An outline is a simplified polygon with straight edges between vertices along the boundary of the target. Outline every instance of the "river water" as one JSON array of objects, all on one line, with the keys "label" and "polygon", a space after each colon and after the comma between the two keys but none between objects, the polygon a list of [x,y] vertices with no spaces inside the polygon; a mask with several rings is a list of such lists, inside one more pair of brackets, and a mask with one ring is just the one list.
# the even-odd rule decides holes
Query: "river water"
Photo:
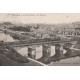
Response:
[{"label": "river water", "polygon": [[2,32],[0,32],[0,41],[4,40],[2,41],[7,42],[14,42],[15,40],[8,34],[6,34]]}]

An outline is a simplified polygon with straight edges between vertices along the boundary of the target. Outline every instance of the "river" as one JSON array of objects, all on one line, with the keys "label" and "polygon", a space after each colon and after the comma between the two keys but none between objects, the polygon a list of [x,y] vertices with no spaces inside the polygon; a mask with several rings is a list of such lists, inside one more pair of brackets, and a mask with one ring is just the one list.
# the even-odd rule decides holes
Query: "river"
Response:
[{"label": "river", "polygon": [[17,41],[13,39],[12,36],[11,36],[8,34],[6,34],[2,32],[0,32],[0,41],[4,40],[2,41],[7,42],[12,42]]}]

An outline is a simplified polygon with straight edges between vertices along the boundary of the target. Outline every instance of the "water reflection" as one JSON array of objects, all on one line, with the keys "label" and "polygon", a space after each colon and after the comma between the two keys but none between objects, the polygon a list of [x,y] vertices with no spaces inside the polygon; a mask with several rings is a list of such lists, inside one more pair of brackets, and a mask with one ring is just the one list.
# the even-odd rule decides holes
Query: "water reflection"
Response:
[{"label": "water reflection", "polygon": [[28,47],[27,46],[25,47],[14,47],[14,48],[17,52],[23,56],[27,57],[28,55]]},{"label": "water reflection", "polygon": [[6,34],[2,32],[0,32],[0,41],[9,42],[14,42],[15,40],[8,34]]}]

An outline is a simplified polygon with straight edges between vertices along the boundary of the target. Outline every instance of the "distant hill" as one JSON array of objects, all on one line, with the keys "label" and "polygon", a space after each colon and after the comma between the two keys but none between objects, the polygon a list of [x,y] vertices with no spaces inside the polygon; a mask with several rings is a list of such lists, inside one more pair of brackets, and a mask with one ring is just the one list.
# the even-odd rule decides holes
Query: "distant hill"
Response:
[{"label": "distant hill", "polygon": [[3,22],[2,25],[14,25],[10,22]]},{"label": "distant hill", "polygon": [[13,27],[14,24],[10,22],[2,22],[1,24],[0,22],[0,27],[4,27],[8,28],[9,27]]},{"label": "distant hill", "polygon": [[6,26],[7,27],[11,26],[9,27],[14,26],[20,26],[24,27],[25,25],[25,27],[30,26],[34,26],[32,27],[36,29],[39,28],[43,28],[41,29],[46,28],[44,29],[50,28],[48,29],[52,28],[51,29],[53,28],[51,27],[59,29],[62,28],[75,28],[73,27],[77,28],[75,27],[80,28],[80,22],[78,20],[77,22],[69,23],[56,24],[44,24],[40,23],[42,24],[38,23],[40,24],[36,23],[26,24],[16,23],[8,22],[4,22],[0,23],[0,27]]}]

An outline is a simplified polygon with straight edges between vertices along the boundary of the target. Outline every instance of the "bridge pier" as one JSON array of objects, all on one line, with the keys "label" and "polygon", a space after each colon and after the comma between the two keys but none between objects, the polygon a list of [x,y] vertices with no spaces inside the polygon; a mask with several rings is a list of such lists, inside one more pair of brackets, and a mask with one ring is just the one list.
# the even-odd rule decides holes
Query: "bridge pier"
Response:
[{"label": "bridge pier", "polygon": [[55,53],[54,57],[57,58],[55,57],[60,57],[61,52],[60,51],[60,46],[61,48],[60,44],[55,44]]},{"label": "bridge pier", "polygon": [[43,44],[42,47],[43,58],[42,56],[43,60],[43,62],[47,64],[48,63],[50,63],[51,59],[50,57],[51,53],[51,44]]},{"label": "bridge pier", "polygon": [[[42,49],[43,55],[41,60],[42,62],[47,64],[51,62],[51,60],[53,60],[57,58],[60,58],[62,52],[63,53],[62,51],[61,53],[61,47],[60,43],[55,43],[57,44],[51,43],[53,44],[45,44],[41,45],[44,47],[42,48],[43,50]],[[51,51],[51,49],[52,45],[54,48],[53,47]],[[52,55],[53,55],[53,56],[52,57]]]},{"label": "bridge pier", "polygon": [[36,49],[31,47],[28,47],[28,57],[32,58],[33,59],[37,58],[36,57]]}]

